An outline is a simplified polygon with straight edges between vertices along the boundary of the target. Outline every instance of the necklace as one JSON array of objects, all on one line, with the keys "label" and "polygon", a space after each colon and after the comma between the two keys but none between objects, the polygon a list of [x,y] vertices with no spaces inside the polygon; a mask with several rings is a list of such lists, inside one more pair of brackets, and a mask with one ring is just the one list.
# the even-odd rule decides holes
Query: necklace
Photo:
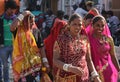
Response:
[{"label": "necklace", "polygon": [[79,36],[73,38],[71,35],[70,38],[71,36],[72,46],[75,53],[79,53],[81,49],[82,43],[81,45],[80,35],[77,35]]},{"label": "necklace", "polygon": [[78,53],[79,53],[81,48],[80,44],[80,40],[78,39],[79,40],[75,40],[73,43],[75,52]]},{"label": "necklace", "polygon": [[74,37],[69,33],[68,34],[69,38],[70,36],[71,45],[73,49],[76,54],[80,53],[81,49],[82,49],[84,45],[83,41],[84,43],[83,38],[83,36],[79,34],[78,35]]}]

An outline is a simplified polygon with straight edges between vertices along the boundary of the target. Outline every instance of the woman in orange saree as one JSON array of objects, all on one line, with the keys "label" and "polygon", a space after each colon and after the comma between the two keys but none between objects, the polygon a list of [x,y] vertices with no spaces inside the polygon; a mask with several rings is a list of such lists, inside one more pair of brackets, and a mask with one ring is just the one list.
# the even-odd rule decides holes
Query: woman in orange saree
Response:
[{"label": "woman in orange saree", "polygon": [[[26,80],[25,77],[31,74],[34,75],[35,72],[40,71],[41,67],[41,57],[42,57],[39,49],[37,45],[34,37],[31,31],[30,24],[31,24],[30,21],[30,12],[26,12],[24,15],[24,20],[23,18],[20,24],[20,20],[21,19],[15,19],[19,21],[14,21],[11,26],[11,31],[13,32],[14,36],[13,51],[12,60],[13,72],[14,76],[14,80],[15,82],[19,82],[20,78],[22,82],[23,81]],[[19,27],[15,28],[15,25]],[[28,82],[32,82],[30,81],[25,81]],[[19,23],[18,25],[15,24]],[[45,59],[44,61],[46,61]]]}]

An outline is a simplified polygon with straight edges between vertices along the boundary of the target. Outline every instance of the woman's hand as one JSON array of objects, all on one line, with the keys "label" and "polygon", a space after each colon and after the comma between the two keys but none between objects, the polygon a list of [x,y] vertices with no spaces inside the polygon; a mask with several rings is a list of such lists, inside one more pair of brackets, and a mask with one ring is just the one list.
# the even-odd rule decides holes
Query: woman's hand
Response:
[{"label": "woman's hand", "polygon": [[94,82],[102,82],[98,76],[94,78]]},{"label": "woman's hand", "polygon": [[50,67],[48,63],[49,62],[44,62],[43,65],[46,69],[46,72],[49,73],[50,71]]},{"label": "woman's hand", "polygon": [[82,76],[84,72],[83,72],[82,68],[74,66],[70,65],[72,66],[69,66],[68,71],[80,76]]},{"label": "woman's hand", "polygon": [[24,17],[32,14],[30,11],[26,10],[27,11],[22,12],[22,14]]},{"label": "woman's hand", "polygon": [[120,82],[120,72],[118,72],[118,82]]}]

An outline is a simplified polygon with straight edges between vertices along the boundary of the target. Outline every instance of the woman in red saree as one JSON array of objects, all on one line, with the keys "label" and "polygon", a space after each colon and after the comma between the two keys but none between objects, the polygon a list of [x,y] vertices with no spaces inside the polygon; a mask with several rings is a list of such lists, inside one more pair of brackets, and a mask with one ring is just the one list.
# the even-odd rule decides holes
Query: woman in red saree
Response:
[{"label": "woman in red saree", "polygon": [[89,37],[91,48],[91,53],[92,59],[96,69],[99,74],[102,81],[103,82],[117,82],[118,74],[118,73],[120,70],[119,64],[116,57],[115,53],[114,44],[112,39],[108,31],[109,31],[108,27],[107,29],[105,25],[106,25],[106,22],[104,18],[105,17],[103,17],[99,15],[97,17],[96,15],[93,19],[92,23],[92,27],[90,27],[91,29],[91,35]]},{"label": "woman in red saree", "polygon": [[90,54],[90,49],[89,42],[82,25],[82,18],[77,14],[73,14],[69,20],[68,23],[68,29],[63,33],[59,35],[55,43],[53,51],[53,61],[54,69],[53,67],[54,77],[54,81],[57,82],[89,82],[89,72],[92,75],[95,82],[101,82],[95,69],[92,62]]},{"label": "woman in red saree", "polygon": [[48,59],[49,63],[52,69],[53,59],[53,49],[54,43],[56,40],[61,31],[61,29],[65,29],[64,28],[67,23],[63,20],[62,19],[64,14],[63,11],[57,11],[57,16],[54,21],[53,24],[53,26],[51,28],[50,34],[46,39],[45,37],[44,43],[45,45],[46,55]]}]

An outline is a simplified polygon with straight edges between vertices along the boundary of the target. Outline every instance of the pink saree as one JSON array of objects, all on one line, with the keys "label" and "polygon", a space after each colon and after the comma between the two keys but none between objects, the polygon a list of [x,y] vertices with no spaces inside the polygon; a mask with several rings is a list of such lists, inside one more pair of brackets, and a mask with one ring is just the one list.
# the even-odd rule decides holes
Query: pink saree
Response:
[{"label": "pink saree", "polygon": [[[103,41],[105,42],[101,43],[98,41],[100,40],[94,37],[93,36],[92,31],[93,31],[91,26],[89,25],[88,29],[87,27],[87,32],[89,37],[91,48],[92,59],[97,71],[98,71],[99,74],[102,81],[103,82],[117,82],[118,73],[113,63],[109,52],[110,52],[111,47],[108,41]],[[103,32],[103,35],[107,36],[105,37],[110,37],[110,33],[108,28],[106,24],[105,29]]]}]

